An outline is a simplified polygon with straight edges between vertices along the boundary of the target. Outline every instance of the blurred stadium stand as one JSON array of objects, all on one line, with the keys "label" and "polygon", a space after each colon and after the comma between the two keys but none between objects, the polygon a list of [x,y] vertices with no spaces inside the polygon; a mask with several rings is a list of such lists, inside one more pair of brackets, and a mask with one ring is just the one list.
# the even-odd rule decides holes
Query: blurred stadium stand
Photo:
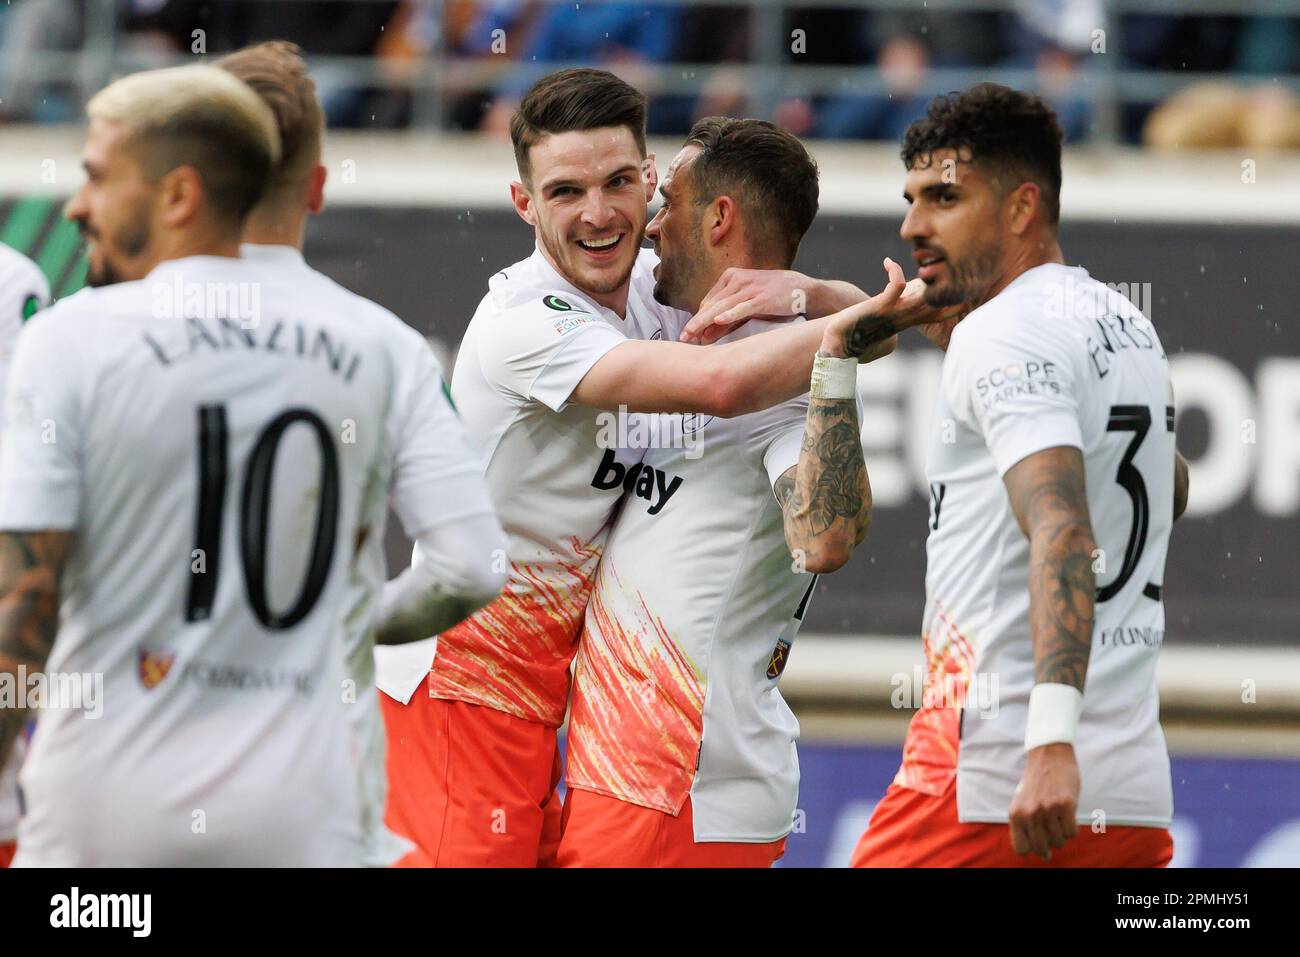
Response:
[{"label": "blurred stadium stand", "polygon": [[[1190,510],[1174,529],[1166,583],[1168,622],[1159,673],[1163,715],[1175,763],[1177,864],[1300,864],[1300,334],[1295,272],[1300,179],[1296,108],[1300,3],[1270,0],[928,0],[852,3],[824,0],[633,4],[399,3],[376,0],[281,0],[187,3],[152,0],[20,0],[0,12],[0,240],[29,252],[65,296],[85,280],[76,231],[58,220],[60,203],[79,183],[79,106],[111,75],[193,58],[194,29],[214,55],[255,39],[289,37],[306,47],[336,128],[326,142],[328,210],[308,227],[308,256],[339,281],[388,306],[428,336],[447,365],[491,272],[528,254],[533,239],[507,203],[514,158],[499,134],[513,92],[561,64],[606,65],[654,95],[655,151],[662,171],[693,116],[711,112],[769,116],[807,135],[822,170],[822,212],[800,251],[799,268],[876,288],[881,257],[907,255],[897,231],[903,208],[895,137],[931,93],[990,79],[1049,93],[1075,137],[1065,159],[1061,240],[1067,257],[1133,297],[1159,328],[1174,371],[1180,448],[1192,464]],[[862,427],[877,506],[872,532],[848,568],[822,579],[782,684],[804,726],[804,831],[790,844],[789,864],[840,863],[892,774],[917,679],[927,505],[922,468],[925,430],[939,356],[917,339],[860,377],[867,410]],[[394,532],[389,557],[404,563],[408,546]],[[806,54],[790,51],[796,30],[805,30]],[[504,30],[505,54],[491,52],[496,29]],[[1103,31],[1105,53],[1092,53],[1095,29]],[[1137,148],[1144,131],[1156,149]]]},{"label": "blurred stadium stand", "polygon": [[513,100],[535,77],[565,64],[606,65],[652,95],[651,132],[683,133],[694,116],[727,113],[774,118],[795,132],[819,138],[894,139],[933,94],[987,79],[1038,91],[1055,104],[1071,141],[1138,142],[1155,106],[1181,94],[1147,135],[1167,144],[1195,133],[1218,145],[1300,146],[1300,6],[1292,0],[777,0],[548,3],[510,0],[18,0],[0,7],[0,117],[55,122],[73,117],[86,97],[114,75],[229,50],[263,38],[292,38],[311,56],[333,126],[501,130]]}]

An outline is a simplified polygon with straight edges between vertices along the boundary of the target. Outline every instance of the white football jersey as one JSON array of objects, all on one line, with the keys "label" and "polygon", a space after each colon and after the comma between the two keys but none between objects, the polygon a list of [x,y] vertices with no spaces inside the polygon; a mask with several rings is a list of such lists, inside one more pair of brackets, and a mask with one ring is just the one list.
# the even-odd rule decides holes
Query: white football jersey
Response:
[{"label": "white football jersey", "polygon": [[[817,578],[796,570],[784,534],[783,516],[773,489],[781,475],[798,464],[808,408],[807,395],[765,410],[728,419],[702,415],[653,415],[654,431],[641,468],[672,479],[673,492],[660,510],[648,510],[630,498],[609,536],[582,632],[568,736],[566,783],[677,816],[689,794],[696,841],[771,842],[789,834],[798,795],[797,721],[776,687]],[[723,339],[723,343],[762,332],[778,324],[753,320]]]},{"label": "white football jersey", "polygon": [[410,844],[383,826],[387,782],[385,766],[386,742],[382,719],[375,693],[374,616],[386,575],[384,540],[390,502],[408,538],[414,539],[435,526],[467,518],[493,514],[478,455],[471,449],[464,429],[449,400],[439,366],[424,336],[387,310],[351,292],[307,265],[301,252],[291,246],[243,245],[240,253],[247,261],[294,285],[315,300],[330,302],[336,314],[349,315],[376,331],[388,352],[388,361],[396,372],[394,399],[385,426],[384,453],[366,484],[361,507],[362,547],[355,558],[345,631],[346,677],[351,683],[342,699],[353,739],[352,750],[358,761],[363,832],[366,840],[366,865],[387,867],[410,849]]},{"label": "white football jersey", "polygon": [[1167,826],[1173,813],[1169,761],[1158,717],[1155,659],[1164,635],[1162,585],[1173,509],[1174,437],[1168,362],[1154,327],[1130,302],[1076,268],[1051,263],[1027,271],[957,325],[947,352],[932,421],[928,463],[931,509],[923,631],[932,699],[913,719],[897,784],[937,792],[951,780],[955,755],[960,820],[1003,823],[1023,771],[1027,703],[1035,679],[1029,615],[1029,545],[1012,512],[1002,477],[1013,465],[1034,453],[1059,445],[1080,448],[1085,462],[1088,506],[1097,546],[1095,623],[1081,719],[1074,747],[1082,777],[1077,820],[1090,825],[1101,811],[1109,824]]},{"label": "white football jersey", "polygon": [[343,710],[343,622],[352,593],[347,576],[360,526],[362,489],[377,467],[398,376],[385,341],[338,298],[234,259],[198,256],[163,263],[143,280],[83,291],[40,315],[21,335],[7,395],[5,440],[0,455],[0,529],[66,529],[74,534],[63,574],[60,625],[47,672],[102,675],[103,705],[99,718],[63,707],[42,709],[21,779],[27,812],[20,825],[18,863],[33,865],[358,865],[363,853],[356,777]]},{"label": "white football jersey", "polygon": [[[429,681],[432,696],[464,701],[555,727],[562,723],[568,699],[569,671],[610,520],[630,477],[633,487],[640,472],[640,450],[629,454],[616,445],[618,429],[609,427],[610,414],[568,403],[572,392],[596,361],[629,338],[650,339],[662,336],[661,315],[674,312],[653,301],[655,254],[643,249],[634,268],[625,319],[599,305],[561,276],[539,252],[495,275],[462,340],[452,379],[452,396],[485,461],[487,484],[508,539],[508,581],[500,596],[468,620],[440,635]],[[668,483],[630,495],[625,508],[658,509],[666,500]]]},{"label": "white football jersey", "polygon": [[[44,274],[30,259],[6,245],[0,243],[0,395],[2,395],[17,338],[24,322],[38,310],[49,304],[50,290]],[[19,812],[17,774],[25,744],[21,737],[15,744],[9,760],[0,767],[0,843],[15,839]]]}]

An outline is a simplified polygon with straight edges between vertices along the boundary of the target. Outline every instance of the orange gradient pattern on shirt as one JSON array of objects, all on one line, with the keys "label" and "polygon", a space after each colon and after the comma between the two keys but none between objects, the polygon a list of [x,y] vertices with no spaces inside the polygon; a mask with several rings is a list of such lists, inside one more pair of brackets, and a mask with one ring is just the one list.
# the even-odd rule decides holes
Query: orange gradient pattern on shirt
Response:
[{"label": "orange gradient pattern on shirt", "polygon": [[960,733],[961,710],[965,702],[975,655],[970,643],[948,616],[942,604],[934,601],[927,632],[921,635],[926,662],[925,688],[920,690],[922,703],[909,725],[904,744],[902,762],[894,781],[899,786],[934,795],[942,794],[956,773]]},{"label": "orange gradient pattern on shirt", "polygon": [[563,723],[569,692],[569,674],[603,546],[574,539],[570,541],[579,563],[511,563],[509,579],[503,593],[470,618],[440,635],[429,681],[429,696],[468,702],[557,728]]},{"label": "orange gradient pattern on shirt", "polygon": [[566,781],[569,786],[608,795],[634,804],[676,815],[686,800],[696,768],[702,730],[705,681],[701,672],[638,592],[625,590],[614,568],[607,561],[591,600],[576,670],[573,705],[569,725]]}]

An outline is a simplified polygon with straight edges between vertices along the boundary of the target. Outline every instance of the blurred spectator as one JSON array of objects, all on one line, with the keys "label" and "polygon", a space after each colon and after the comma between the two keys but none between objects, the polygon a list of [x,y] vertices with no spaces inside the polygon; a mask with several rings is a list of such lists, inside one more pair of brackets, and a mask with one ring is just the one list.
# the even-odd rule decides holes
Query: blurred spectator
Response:
[{"label": "blurred spectator", "polygon": [[[502,133],[507,131],[510,117],[523,94],[552,64],[583,64],[603,67],[617,73],[634,86],[644,89],[647,84],[638,67],[644,64],[666,63],[672,60],[685,11],[683,7],[617,2],[589,6],[567,3],[549,8],[533,36],[522,50],[522,62],[529,65],[513,72],[502,86],[497,99],[484,118],[481,129]],[[660,132],[653,100],[647,117],[650,132]]]},{"label": "blurred spectator", "polygon": [[794,133],[825,138],[897,140],[912,121],[921,115],[930,97],[943,91],[930,80],[931,67],[977,67],[989,65],[1007,54],[1006,30],[1001,15],[989,12],[859,11],[811,9],[795,13],[790,21],[806,31],[807,54],[789,56],[790,62],[826,65],[874,63],[885,88],[882,94],[853,93],[854,88],[875,82],[876,70],[859,68],[843,78],[844,91],[818,97],[795,96],[778,105],[773,118]]},{"label": "blurred spectator", "polygon": [[1008,67],[1032,69],[1035,74],[1034,91],[1050,103],[1057,114],[1067,143],[1080,141],[1088,135],[1091,119],[1091,106],[1077,91],[1083,71],[1094,53],[1093,46],[1097,39],[1104,41],[1105,11],[1101,0],[1016,0],[1010,39],[1014,53],[1001,64]]},{"label": "blurred spectator", "polygon": [[74,78],[70,73],[61,80],[46,75],[38,61],[41,54],[69,53],[80,49],[84,42],[85,0],[21,0],[7,11],[3,41],[0,45],[0,120],[34,120],[40,122],[58,122],[73,118],[75,108],[73,96]]},{"label": "blurred spectator", "polygon": [[[418,46],[424,55],[436,52],[458,57],[486,62],[517,57],[546,11],[544,5],[534,0],[452,0],[440,8],[430,0],[422,0],[407,34],[419,33]],[[475,83],[460,84],[452,74],[448,91],[446,125],[454,129],[478,130],[495,99],[495,91]]]},{"label": "blurred spectator", "polygon": [[750,57],[750,10],[739,7],[705,7],[688,9],[683,15],[674,59],[686,63],[718,65],[697,78],[701,84],[699,95],[677,94],[656,97],[652,104],[656,132],[685,134],[697,119],[707,116],[728,115],[746,115],[750,92],[746,74],[727,65],[746,63]]},{"label": "blurred spectator", "polygon": [[929,83],[930,54],[926,46],[915,36],[900,34],[887,42],[882,49],[876,63],[887,91],[884,96],[863,96],[841,95],[829,97],[819,111],[812,129],[812,135],[823,138],[840,138],[898,140],[911,122],[923,114],[927,102],[936,92]]}]

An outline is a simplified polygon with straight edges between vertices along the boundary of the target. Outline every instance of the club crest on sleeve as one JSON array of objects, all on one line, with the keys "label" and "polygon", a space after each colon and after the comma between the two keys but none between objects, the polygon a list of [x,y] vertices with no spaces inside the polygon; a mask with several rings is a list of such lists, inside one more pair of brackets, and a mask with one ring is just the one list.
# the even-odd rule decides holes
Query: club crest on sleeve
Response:
[{"label": "club crest on sleeve", "polygon": [[141,648],[138,652],[138,674],[141,682],[146,690],[151,690],[159,684],[167,677],[175,658],[175,652],[166,653],[156,652]]},{"label": "club crest on sleeve", "polygon": [[773,651],[768,664],[766,675],[769,679],[779,678],[785,668],[791,643],[784,638],[779,638]]}]

